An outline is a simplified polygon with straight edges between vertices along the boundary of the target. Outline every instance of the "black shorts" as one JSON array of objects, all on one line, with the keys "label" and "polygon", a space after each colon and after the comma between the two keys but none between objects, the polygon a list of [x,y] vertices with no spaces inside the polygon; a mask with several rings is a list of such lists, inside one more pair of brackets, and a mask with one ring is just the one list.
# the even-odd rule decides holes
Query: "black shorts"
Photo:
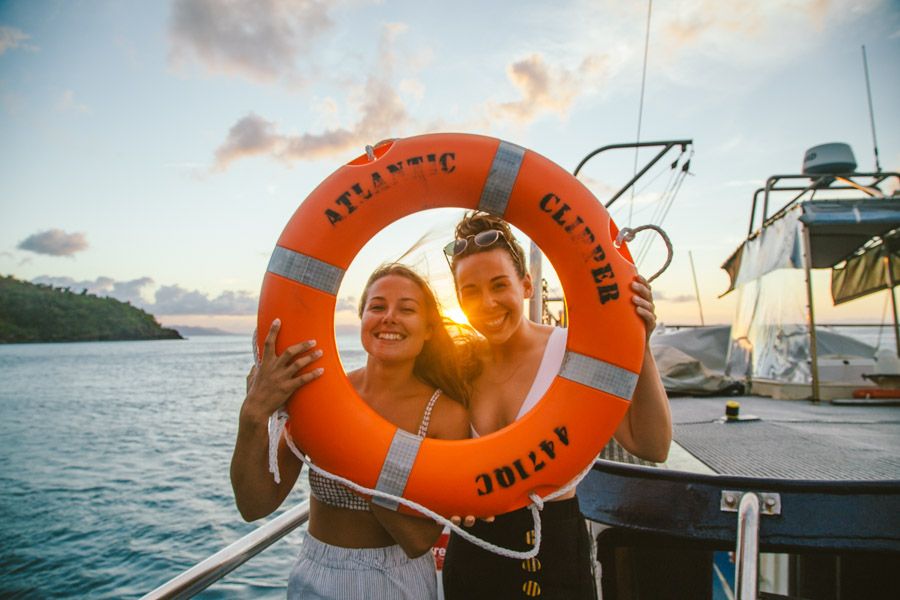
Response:
[{"label": "black shorts", "polygon": [[[536,558],[524,561],[500,556],[478,547],[454,534],[450,536],[442,574],[445,600],[537,598],[544,600],[596,600],[596,587],[592,572],[590,538],[576,498],[556,502],[548,502],[541,513],[542,527],[542,541],[539,553]],[[470,530],[475,536],[506,548],[523,551],[532,548],[533,524],[530,510],[524,508],[497,517],[493,523],[477,522]]]}]

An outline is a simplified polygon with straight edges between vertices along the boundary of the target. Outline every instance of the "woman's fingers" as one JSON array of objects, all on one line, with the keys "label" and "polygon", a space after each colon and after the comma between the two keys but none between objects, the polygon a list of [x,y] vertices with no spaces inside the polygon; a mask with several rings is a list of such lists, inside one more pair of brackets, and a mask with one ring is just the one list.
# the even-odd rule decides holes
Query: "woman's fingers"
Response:
[{"label": "woman's fingers", "polygon": [[[468,515],[465,517],[455,516],[451,516],[450,520],[454,525],[458,526],[462,525],[466,527],[472,527],[475,523],[477,519],[474,515]],[[488,523],[492,523],[495,519],[495,516],[484,518],[480,520]]]},{"label": "woman's fingers", "polygon": [[323,353],[321,349],[318,349],[305,355],[301,356],[286,366],[287,372],[293,375],[307,367],[314,361],[322,357]]},{"label": "woman's fingers", "polygon": [[316,346],[316,340],[308,340],[288,347],[284,351],[278,358],[278,363],[282,365],[288,365],[295,362],[304,353]]},{"label": "woman's fingers", "polygon": [[636,294],[632,296],[632,300],[636,307],[636,311],[640,318],[644,321],[648,339],[656,326],[655,304],[653,302],[652,291],[649,284],[642,276],[638,275],[632,283],[631,287]]},{"label": "woman's fingers", "polygon": [[304,385],[320,377],[324,373],[324,369],[320,367],[303,373],[289,380],[289,392],[292,393]]},{"label": "woman's fingers", "polygon": [[319,349],[309,352],[316,344],[316,340],[309,340],[290,346],[279,355],[275,355],[274,344],[280,324],[275,320],[265,343],[265,358],[253,376],[252,380],[248,379],[251,384],[258,383],[263,394],[270,394],[273,399],[280,398],[282,402],[302,386],[321,376],[323,370],[319,369],[303,372],[314,361],[320,358],[324,354]]},{"label": "woman's fingers", "polygon": [[640,297],[652,302],[652,290],[650,286],[642,276],[636,276],[635,280],[631,283],[632,290]]},{"label": "woman's fingers", "polygon": [[281,324],[280,319],[274,319],[271,324],[264,343],[262,360],[267,361],[271,359],[275,356],[275,345],[279,329]]},{"label": "woman's fingers", "polygon": [[640,317],[644,320],[649,328],[655,327],[656,322],[656,318],[655,313],[650,310],[641,307],[637,307],[636,311]]}]

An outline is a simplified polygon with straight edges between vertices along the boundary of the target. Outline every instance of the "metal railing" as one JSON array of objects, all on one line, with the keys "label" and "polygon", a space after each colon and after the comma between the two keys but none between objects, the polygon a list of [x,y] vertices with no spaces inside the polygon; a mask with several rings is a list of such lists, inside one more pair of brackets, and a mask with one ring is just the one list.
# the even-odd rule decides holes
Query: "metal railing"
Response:
[{"label": "metal railing", "polygon": [[307,521],[309,517],[309,501],[305,501],[221,550],[144,596],[142,600],[180,599],[190,598],[211,585]]}]

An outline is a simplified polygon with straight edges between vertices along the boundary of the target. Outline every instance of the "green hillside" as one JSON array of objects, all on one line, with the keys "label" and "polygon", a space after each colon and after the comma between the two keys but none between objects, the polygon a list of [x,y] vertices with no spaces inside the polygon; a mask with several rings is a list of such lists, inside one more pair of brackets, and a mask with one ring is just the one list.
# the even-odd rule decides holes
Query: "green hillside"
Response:
[{"label": "green hillside", "polygon": [[168,339],[183,339],[176,330],[164,328],[148,313],[130,305],[111,298],[102,298],[83,292],[77,293],[67,289],[26,282],[8,276],[0,278],[0,343],[95,341]]}]

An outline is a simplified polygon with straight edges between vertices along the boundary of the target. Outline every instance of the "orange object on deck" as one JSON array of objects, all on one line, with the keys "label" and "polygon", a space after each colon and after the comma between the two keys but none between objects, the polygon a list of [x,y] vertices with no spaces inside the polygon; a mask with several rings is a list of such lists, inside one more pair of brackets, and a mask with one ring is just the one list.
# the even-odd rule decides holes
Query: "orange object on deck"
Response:
[{"label": "orange object on deck", "polygon": [[[280,236],[261,289],[257,331],[266,332],[274,318],[282,319],[276,352],[303,340],[316,339],[325,355],[316,363],[324,368],[323,376],[302,388],[289,400],[287,432],[316,465],[365,486],[400,495],[444,515],[497,515],[529,504],[529,493],[545,496],[563,486],[590,465],[614,432],[627,409],[642,363],[646,332],[632,302],[631,282],[637,273],[626,247],[613,246],[618,231],[605,208],[582,183],[556,164],[534,152],[494,138],[463,134],[431,134],[385,142],[335,171],[302,202]],[[538,244],[551,261],[564,287],[570,326],[564,363],[544,398],[520,420],[497,432],[476,439],[456,441],[415,438],[381,417],[358,396],[344,374],[335,344],[333,316],[340,279],[361,248],[381,229],[403,217],[427,209],[446,207],[484,210],[508,220]]]},{"label": "orange object on deck", "polygon": [[860,399],[900,399],[900,389],[882,388],[873,387],[869,388],[860,388],[853,391],[853,398]]}]

